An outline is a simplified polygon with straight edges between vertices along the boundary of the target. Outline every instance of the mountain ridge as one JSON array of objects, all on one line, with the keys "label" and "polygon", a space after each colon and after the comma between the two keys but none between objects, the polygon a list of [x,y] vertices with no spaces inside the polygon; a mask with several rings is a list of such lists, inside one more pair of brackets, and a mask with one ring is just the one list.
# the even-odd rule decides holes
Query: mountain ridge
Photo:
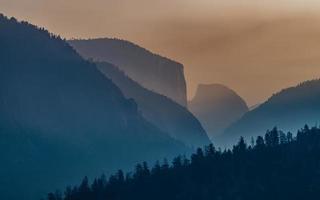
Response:
[{"label": "mountain ridge", "polygon": [[245,113],[248,111],[248,107],[246,103],[236,92],[224,85],[220,84],[200,84],[194,97],[188,104],[189,109],[198,117],[202,124],[205,128],[211,139],[214,141],[216,137],[222,134],[225,128],[240,118]]},{"label": "mountain ridge", "polygon": [[98,69],[114,82],[122,91],[127,98],[132,98],[137,101],[138,107],[144,117],[152,123],[159,127],[162,130],[169,133],[170,136],[186,144],[186,145],[196,147],[205,145],[211,143],[200,123],[187,109],[169,98],[149,90],[140,85],[129,77],[122,71],[114,65],[104,62],[97,62]]},{"label": "mountain ridge", "polygon": [[186,83],[184,75],[184,68],[182,64],[154,53],[129,41],[119,39],[99,38],[100,39],[72,40],[68,41],[70,45],[74,47],[82,56],[88,59],[92,59],[98,61],[103,61],[111,63],[115,65],[125,72],[129,77],[136,81],[141,85],[150,90],[153,90],[174,100],[184,106],[187,104],[187,97]]},{"label": "mountain ridge", "polygon": [[[60,188],[68,182],[73,182],[79,179],[83,173],[93,176],[103,172],[108,173],[121,167],[129,166],[142,160],[153,160],[157,158],[169,157],[178,152],[188,152],[189,148],[175,140],[146,120],[138,113],[136,101],[130,99],[126,99],[119,88],[99,71],[93,63],[85,60],[64,40],[42,28],[38,27],[27,22],[20,22],[14,18],[7,19],[4,15],[0,15],[0,133],[1,185],[5,186],[0,189],[0,198],[5,199],[35,199],[44,194],[52,187]],[[107,159],[102,161],[102,157]]]},{"label": "mountain ridge", "polygon": [[271,127],[276,126],[287,131],[291,131],[306,124],[313,125],[317,124],[319,122],[320,112],[319,113],[320,107],[318,103],[320,99],[320,79],[313,79],[288,88],[283,89],[273,95],[265,102],[258,106],[258,107],[247,113],[239,120],[229,127],[225,132],[225,136],[227,137],[223,139],[229,143],[240,135],[234,133],[237,130],[249,139],[248,137],[255,136],[268,126]]}]

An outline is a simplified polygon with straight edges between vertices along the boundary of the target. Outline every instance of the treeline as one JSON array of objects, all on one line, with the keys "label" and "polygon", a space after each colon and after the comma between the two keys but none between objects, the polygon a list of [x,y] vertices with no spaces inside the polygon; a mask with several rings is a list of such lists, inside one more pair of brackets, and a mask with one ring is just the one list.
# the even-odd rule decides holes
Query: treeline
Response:
[{"label": "treeline", "polygon": [[13,25],[19,23],[20,23],[31,29],[36,30],[40,31],[38,32],[44,34],[48,36],[52,39],[63,40],[65,41],[65,39],[63,39],[58,35],[51,33],[43,27],[39,27],[35,25],[28,23],[30,22],[24,21],[19,21],[14,17],[9,18],[3,14],[1,13],[0,12],[0,17],[1,23],[7,22],[5,23],[11,23]]},{"label": "treeline", "polygon": [[290,132],[286,134],[276,128],[266,132],[264,137],[258,137],[247,144],[243,138],[230,150],[224,150],[216,149],[212,144],[203,149],[199,148],[189,159],[183,156],[176,157],[170,165],[165,159],[161,164],[158,162],[150,169],[147,163],[138,164],[133,173],[124,174],[121,170],[107,179],[104,175],[90,183],[86,177],[79,186],[67,188],[64,193],[58,192],[48,194],[47,200],[161,200],[246,200],[269,200],[316,199],[320,198],[320,128],[306,126],[300,130],[294,138]]}]

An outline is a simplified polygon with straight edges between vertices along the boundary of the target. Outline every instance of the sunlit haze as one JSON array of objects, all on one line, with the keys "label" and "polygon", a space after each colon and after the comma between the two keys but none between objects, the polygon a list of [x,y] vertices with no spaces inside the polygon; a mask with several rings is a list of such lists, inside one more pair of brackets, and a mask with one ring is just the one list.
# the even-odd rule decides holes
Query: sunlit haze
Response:
[{"label": "sunlit haze", "polygon": [[224,84],[236,91],[251,105],[261,102],[277,91],[305,80],[320,77],[320,19],[317,14],[320,10],[320,2],[315,0],[276,0],[266,1],[238,0],[223,1],[213,0],[173,0],[169,1],[159,0],[93,0],[89,1],[69,0],[0,0],[0,12],[42,26],[55,33],[67,38],[80,38],[113,37],[129,40],[155,52],[178,61],[184,64],[188,87],[188,95],[191,99],[199,83],[219,83]]}]

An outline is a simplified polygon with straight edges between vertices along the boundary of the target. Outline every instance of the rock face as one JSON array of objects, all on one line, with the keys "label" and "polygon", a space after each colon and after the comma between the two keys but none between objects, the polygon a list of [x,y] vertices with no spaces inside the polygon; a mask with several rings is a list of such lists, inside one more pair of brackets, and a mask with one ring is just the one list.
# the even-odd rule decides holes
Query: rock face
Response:
[{"label": "rock face", "polygon": [[248,107],[243,99],[232,90],[223,85],[218,84],[202,85],[199,85],[195,96],[189,103],[189,108],[191,112],[195,114],[201,122],[208,134],[213,139],[223,133],[224,129],[234,122],[239,119],[248,111]]},{"label": "rock face", "polygon": [[149,90],[143,87],[133,80],[129,78],[126,74],[113,65],[105,62],[97,63],[98,69],[116,84],[127,98],[132,98],[138,103],[138,109],[147,120],[154,124],[160,129],[170,134],[170,136],[178,140],[191,147],[199,147],[211,143],[206,133],[197,119],[184,107],[175,102],[169,98]]},{"label": "rock face", "polygon": [[8,19],[0,14],[0,161],[1,165],[0,172],[0,199],[40,199],[40,195],[44,195],[53,188],[62,188],[68,183],[77,181],[85,175],[96,176],[103,172],[109,173],[116,169],[125,168],[141,161],[159,159],[188,151],[184,145],[170,137],[142,117],[139,113],[135,101],[126,99],[118,87],[98,70],[94,64],[84,60],[66,42],[44,30],[24,22],[20,23],[13,19]]},{"label": "rock face", "polygon": [[285,89],[274,95],[265,102],[253,110],[244,115],[242,118],[232,125],[225,131],[222,143],[229,144],[239,139],[240,136],[244,136],[248,140],[253,137],[264,134],[267,129],[271,129],[276,126],[283,130],[295,132],[306,124],[311,126],[319,124],[320,118],[320,80],[312,80],[299,84],[298,86]]},{"label": "rock face", "polygon": [[132,43],[127,41],[115,39],[109,39],[105,38],[103,39],[81,40],[73,40],[68,42],[84,57],[87,58],[91,58],[97,61],[103,61],[111,63],[117,66],[131,78],[147,89],[152,90],[158,93],[169,97],[183,106],[186,106],[187,102],[186,97],[186,81],[185,81],[183,65],[169,59],[162,57]]}]

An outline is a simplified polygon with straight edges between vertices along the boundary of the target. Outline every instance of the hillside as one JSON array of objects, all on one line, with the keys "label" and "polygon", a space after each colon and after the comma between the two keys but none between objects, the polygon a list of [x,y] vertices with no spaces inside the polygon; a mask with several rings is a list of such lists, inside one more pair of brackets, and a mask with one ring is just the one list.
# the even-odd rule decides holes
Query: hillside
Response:
[{"label": "hillside", "polygon": [[172,155],[178,152],[184,152],[188,150],[185,146],[176,141],[147,121],[138,113],[135,101],[126,99],[118,87],[96,69],[95,65],[83,59],[65,41],[43,29],[38,28],[26,22],[19,22],[13,18],[9,19],[0,14],[0,146],[1,180],[0,199],[35,199],[52,187],[61,187],[67,183],[77,181],[82,174],[94,175],[104,172],[109,173],[120,167],[126,167],[142,160],[151,160]]},{"label": "hillside", "polygon": [[225,129],[234,122],[241,118],[249,109],[245,101],[235,92],[229,88],[223,85],[219,84],[212,84],[206,85],[202,84],[198,86],[198,88],[195,97],[189,102],[188,106],[191,112],[194,113],[201,122],[209,136],[214,142],[214,138],[222,134]]},{"label": "hillside", "polygon": [[232,200],[236,199],[243,200],[298,200],[302,199],[315,200],[319,198],[320,192],[319,182],[320,158],[319,154],[320,148],[320,128],[310,128],[306,127],[298,132],[297,137],[293,137],[290,133],[286,134],[276,129],[267,132],[264,137],[259,136],[253,144],[249,146],[242,139],[230,150],[223,151],[215,149],[211,144],[204,149],[198,149],[189,159],[179,156],[174,159],[170,165],[166,162],[156,164],[150,168],[147,163],[137,164],[132,175],[124,177],[122,170],[107,179],[103,176],[90,182],[85,178],[80,185],[73,188],[67,188],[63,196],[53,192],[48,195],[48,200],[113,200],[117,199],[126,200],[136,199],[145,200],[151,199],[156,200],[210,200],[215,199]]},{"label": "hillside", "polygon": [[133,98],[137,102],[139,110],[145,118],[162,130],[170,134],[170,136],[180,141],[189,146],[197,147],[205,145],[210,143],[206,133],[197,119],[184,107],[175,102],[169,98],[149,90],[143,87],[133,80],[129,78],[126,74],[113,65],[105,62],[97,63],[98,69],[116,84],[127,98]]},{"label": "hillside", "polygon": [[102,38],[103,39],[81,40],[72,40],[68,42],[85,58],[91,58],[97,61],[103,61],[111,63],[117,66],[131,78],[139,83],[139,84],[148,89],[169,97],[183,106],[186,106],[187,102],[186,91],[186,81],[185,81],[183,65],[174,61],[155,54],[137,45],[125,40]]},{"label": "hillside", "polygon": [[229,127],[224,134],[225,138],[222,138],[222,143],[233,143],[240,135],[245,136],[248,140],[252,136],[260,134],[269,127],[277,126],[279,128],[289,131],[293,131],[305,124],[314,125],[318,124],[320,117],[320,80],[310,80],[290,88],[285,89],[276,94],[275,94],[264,103],[260,105],[246,114],[239,120]]}]

